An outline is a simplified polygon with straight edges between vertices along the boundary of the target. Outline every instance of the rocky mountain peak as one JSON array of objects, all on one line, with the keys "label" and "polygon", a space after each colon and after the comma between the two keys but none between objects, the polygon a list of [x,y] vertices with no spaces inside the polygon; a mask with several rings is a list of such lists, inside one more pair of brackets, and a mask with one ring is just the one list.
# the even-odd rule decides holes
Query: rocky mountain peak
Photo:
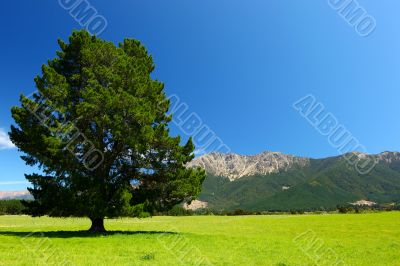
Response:
[{"label": "rocky mountain peak", "polygon": [[305,166],[309,164],[310,159],[306,158],[296,157],[291,155],[287,155],[277,152],[266,151],[256,155],[241,155],[232,153],[228,154],[219,153],[215,152],[201,156],[202,157],[197,158],[188,164],[189,167],[200,167],[206,170],[207,173],[211,175],[228,177],[232,181],[240,178],[246,176],[259,175],[257,174],[263,175],[285,171],[295,166]]},{"label": "rocky mountain peak", "polygon": [[400,153],[398,152],[392,152],[386,151],[381,153],[377,155],[379,161],[383,161],[387,163],[391,163],[396,161],[400,161]]},{"label": "rocky mountain peak", "polygon": [[359,152],[350,152],[341,156],[345,156],[349,158],[353,156],[357,158],[357,159],[361,159],[372,158],[376,160],[376,162],[380,162],[391,163],[398,161],[400,161],[400,153],[398,152],[394,152],[387,151],[377,154],[371,154]]}]

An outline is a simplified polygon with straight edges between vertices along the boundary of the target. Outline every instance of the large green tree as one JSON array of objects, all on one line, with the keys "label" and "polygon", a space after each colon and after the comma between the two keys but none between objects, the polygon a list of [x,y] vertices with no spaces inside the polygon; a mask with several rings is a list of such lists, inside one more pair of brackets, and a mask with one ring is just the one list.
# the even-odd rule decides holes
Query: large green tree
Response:
[{"label": "large green tree", "polygon": [[193,159],[194,146],[191,139],[183,146],[180,137],[170,137],[168,125],[172,118],[168,113],[170,104],[163,90],[164,84],[150,77],[155,65],[144,47],[138,40],[126,39],[117,47],[113,43],[102,40],[83,31],[74,31],[70,37],[68,43],[58,40],[61,50],[57,52],[57,57],[42,66],[42,74],[34,78],[38,90],[31,97],[21,96],[21,106],[12,108],[12,115],[17,125],[11,128],[10,137],[13,142],[24,154],[22,158],[28,165],[40,167],[40,174],[25,175],[34,187],[29,189],[35,200],[27,203],[29,214],[36,216],[47,215],[58,217],[74,216],[89,217],[92,222],[91,231],[104,231],[104,218],[127,216],[139,216],[143,214],[166,210],[181,202],[189,202],[197,197],[206,174],[201,169],[188,169],[185,165]]}]

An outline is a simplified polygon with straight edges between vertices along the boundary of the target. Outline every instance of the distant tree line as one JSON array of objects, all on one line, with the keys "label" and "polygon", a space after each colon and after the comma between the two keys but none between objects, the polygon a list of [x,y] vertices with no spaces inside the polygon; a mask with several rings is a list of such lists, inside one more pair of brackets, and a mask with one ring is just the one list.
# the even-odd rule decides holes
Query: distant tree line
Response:
[{"label": "distant tree line", "polygon": [[339,205],[335,208],[329,208],[329,209],[321,207],[321,208],[302,209],[286,210],[280,210],[258,211],[252,211],[240,209],[233,210],[227,211],[219,210],[221,211],[207,209],[189,210],[185,209],[181,206],[176,206],[170,210],[166,212],[155,213],[156,216],[181,216],[204,215],[234,216],[257,215],[266,215],[291,214],[295,215],[302,214],[311,214],[334,213],[365,213],[369,212],[390,211],[400,211],[400,204],[384,204],[372,206],[354,206],[349,204],[347,205]]},{"label": "distant tree line", "polygon": [[24,214],[25,208],[21,200],[0,200],[0,215],[19,215]]},{"label": "distant tree line", "polygon": [[361,213],[370,212],[383,211],[387,211],[400,210],[400,204],[383,204],[371,206],[358,206],[347,204],[349,205],[338,205],[336,210],[340,213]]},{"label": "distant tree line", "polygon": [[[354,206],[349,204],[347,205],[339,205],[335,208],[329,209],[322,208],[318,209],[311,209],[281,210],[259,211],[252,211],[239,209],[228,211],[204,209],[192,210],[188,210],[179,205],[174,206],[171,210],[163,212],[148,213],[144,213],[138,217],[140,218],[145,218],[151,216],[182,216],[205,215],[232,216],[261,215],[298,214],[308,214],[337,213],[361,213],[385,211],[400,211],[400,204],[384,204],[372,206]],[[22,200],[0,200],[0,215],[19,215],[27,213]]]}]

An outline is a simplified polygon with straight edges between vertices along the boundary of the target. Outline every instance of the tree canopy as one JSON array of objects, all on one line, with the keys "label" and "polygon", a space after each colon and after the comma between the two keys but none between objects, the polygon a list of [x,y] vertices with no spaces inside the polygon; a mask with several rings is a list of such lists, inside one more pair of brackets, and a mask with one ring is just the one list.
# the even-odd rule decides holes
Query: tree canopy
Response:
[{"label": "tree canopy", "polygon": [[31,97],[21,96],[21,106],[12,107],[12,115],[17,125],[11,127],[10,138],[23,154],[22,158],[28,165],[40,167],[41,172],[25,176],[34,186],[29,189],[35,200],[26,203],[30,214],[35,216],[46,215],[59,217],[72,216],[89,217],[92,221],[92,231],[104,231],[103,219],[107,217],[137,216],[158,211],[165,211],[182,202],[189,202],[199,195],[205,175],[204,170],[187,168],[186,164],[193,159],[194,146],[190,138],[185,145],[181,145],[181,137],[171,137],[168,125],[172,118],[168,113],[170,103],[164,92],[164,85],[150,76],[155,67],[152,58],[140,42],[132,39],[126,39],[117,46],[91,35],[85,31],[73,31],[68,43],[59,40],[60,51],[56,51],[58,56],[42,66],[42,74],[35,78],[37,90]]}]

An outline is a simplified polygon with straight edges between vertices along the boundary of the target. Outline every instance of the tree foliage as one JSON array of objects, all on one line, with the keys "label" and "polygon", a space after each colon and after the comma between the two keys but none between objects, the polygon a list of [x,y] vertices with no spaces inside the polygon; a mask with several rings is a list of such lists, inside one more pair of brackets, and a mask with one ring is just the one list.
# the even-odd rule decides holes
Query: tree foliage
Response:
[{"label": "tree foliage", "polygon": [[105,217],[138,216],[143,212],[164,211],[183,201],[189,202],[199,194],[206,173],[199,169],[189,169],[185,167],[186,163],[192,160],[194,147],[191,139],[182,146],[180,137],[171,137],[168,126],[172,118],[168,113],[169,102],[163,90],[164,85],[150,76],[155,67],[152,58],[140,42],[132,39],[126,39],[118,46],[90,35],[85,31],[76,31],[69,37],[69,44],[59,40],[61,50],[57,52],[57,56],[42,67],[42,74],[34,78],[38,90],[30,97],[21,96],[21,106],[12,108],[12,116],[18,126],[11,128],[10,138],[24,155],[22,159],[30,166],[38,165],[42,173],[25,176],[34,185],[30,191],[36,200],[28,203],[28,210],[33,215],[68,216],[86,216],[92,219],[101,219]]}]

